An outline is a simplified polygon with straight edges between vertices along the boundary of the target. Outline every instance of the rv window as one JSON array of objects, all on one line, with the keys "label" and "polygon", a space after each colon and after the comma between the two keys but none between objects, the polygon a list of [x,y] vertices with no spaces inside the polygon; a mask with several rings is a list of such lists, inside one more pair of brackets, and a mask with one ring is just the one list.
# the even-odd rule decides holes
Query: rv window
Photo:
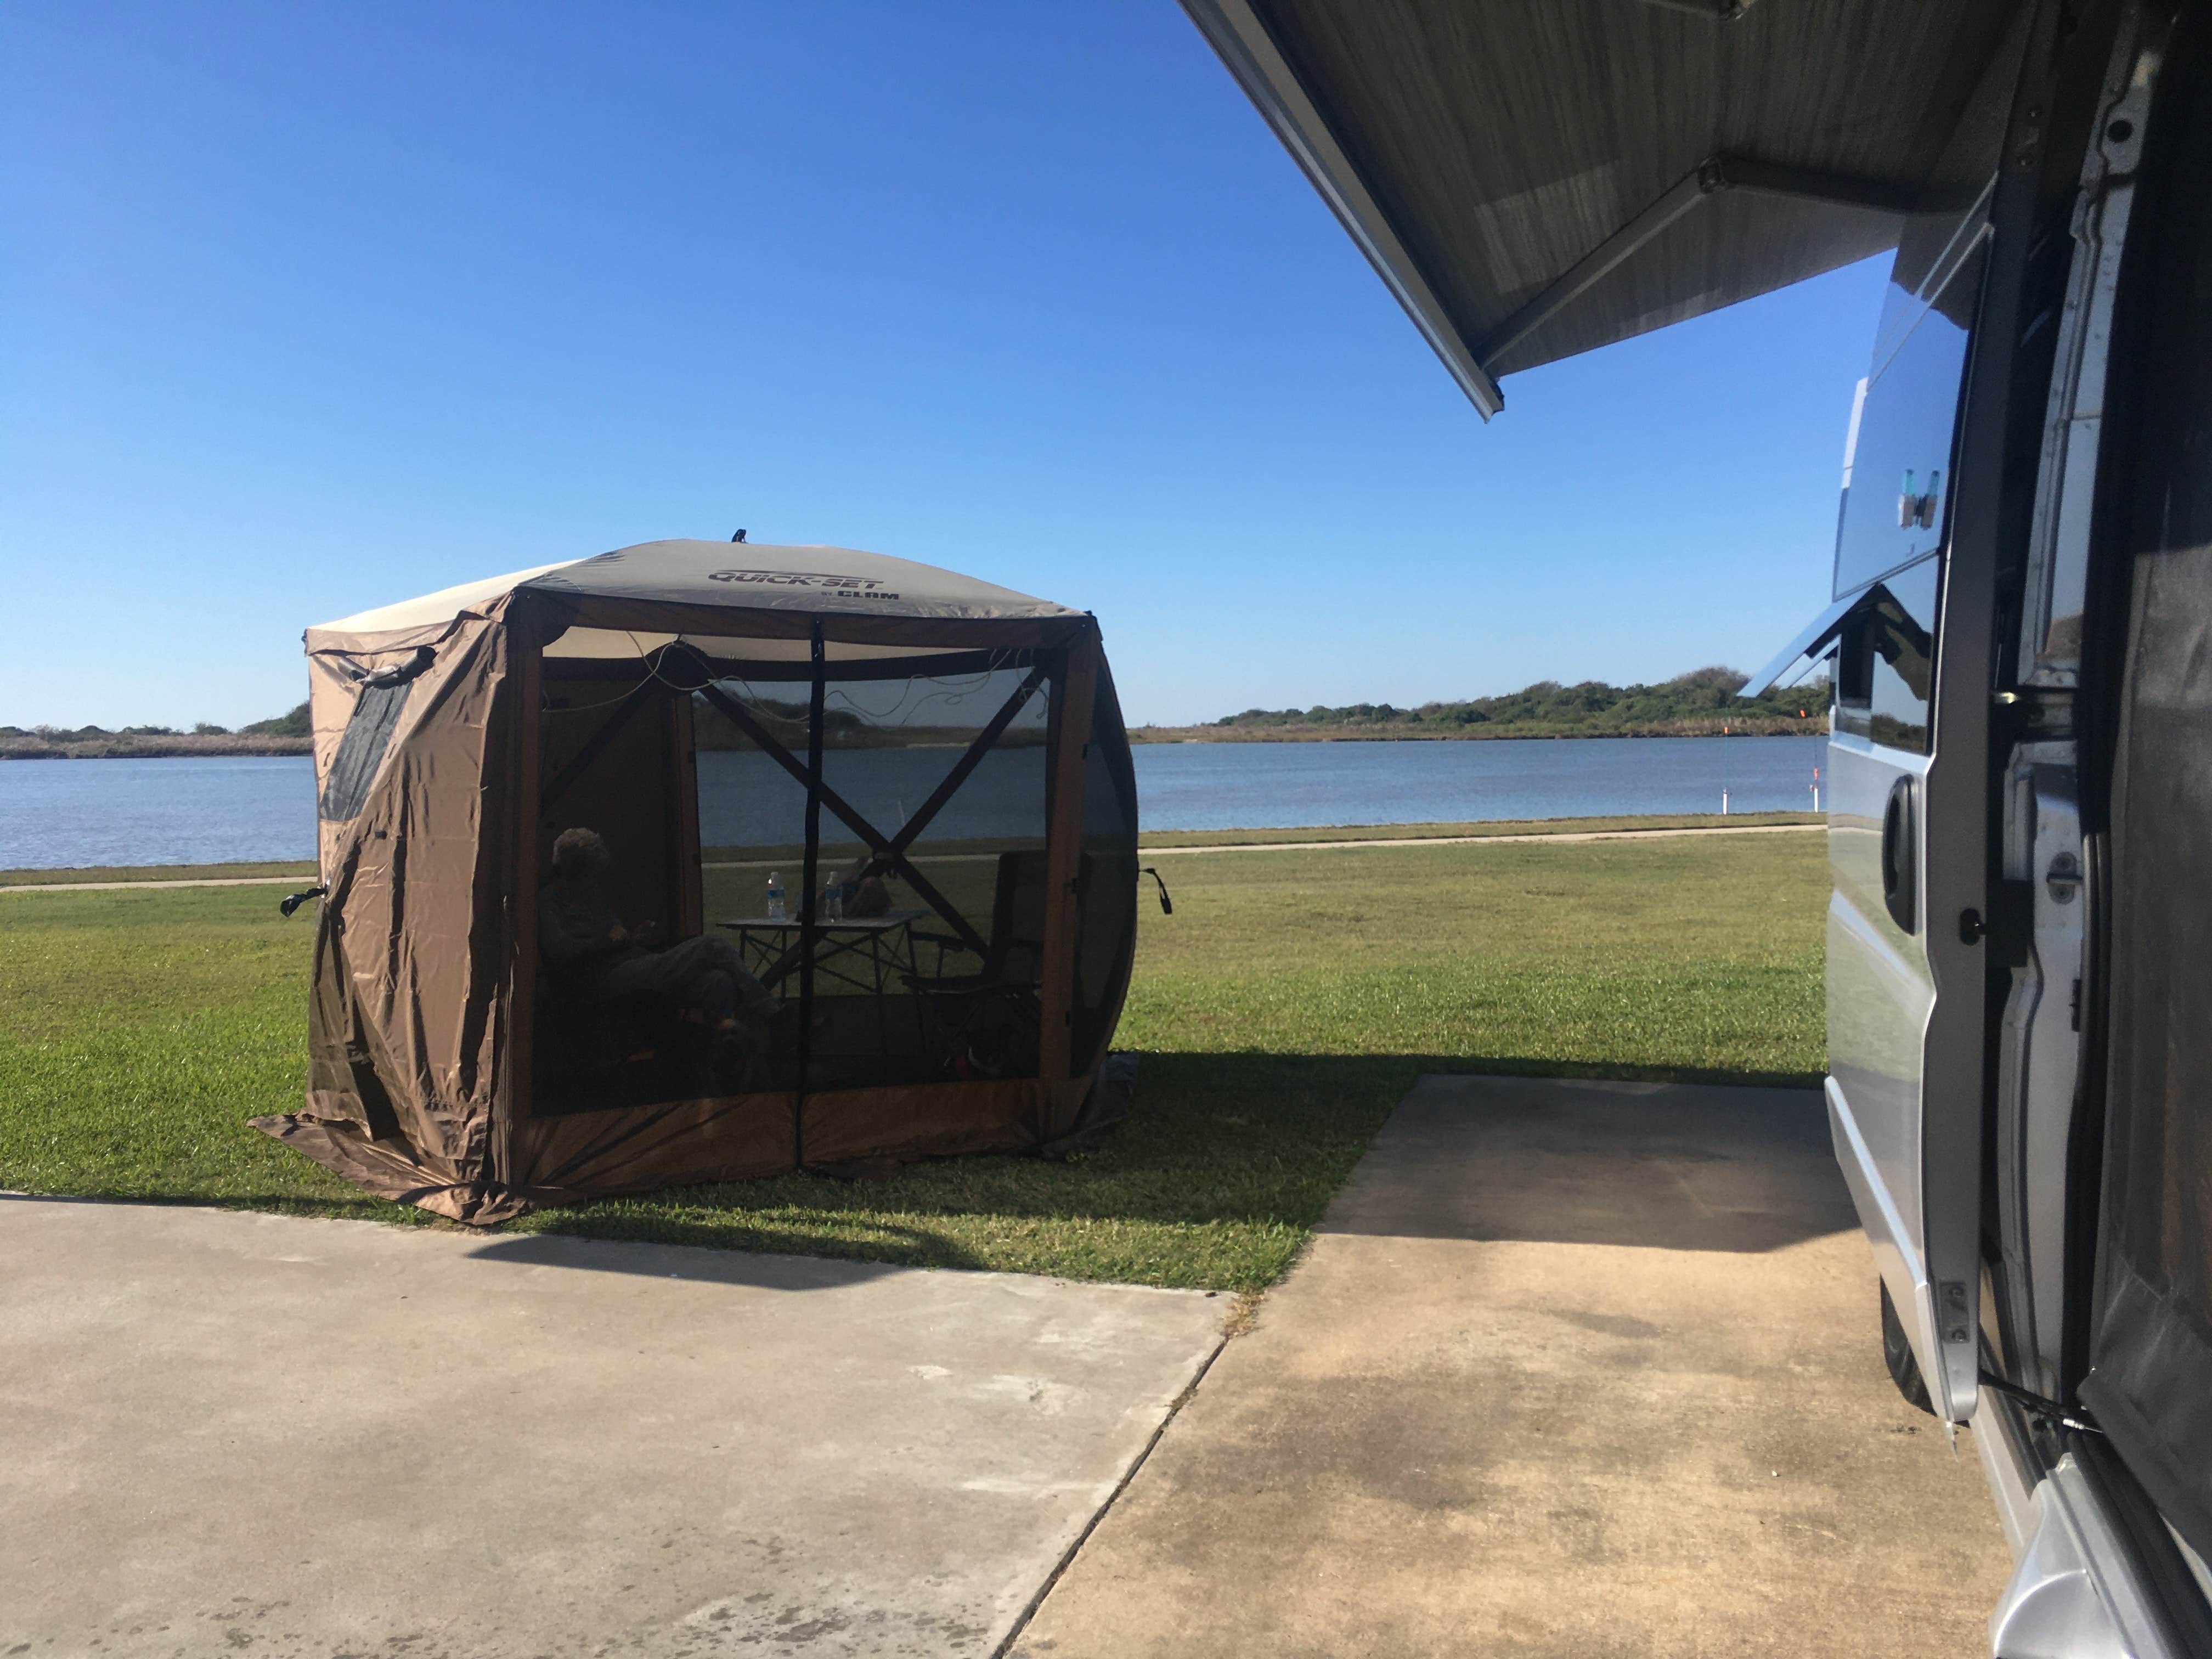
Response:
[{"label": "rv window", "polygon": [[1869,588],[1842,626],[1838,641],[1836,727],[1884,745],[1917,753],[1928,752],[1940,562],[1933,556]]},{"label": "rv window", "polygon": [[[1977,231],[1947,266],[1940,264],[1921,294],[1893,285],[1886,307],[1876,357],[1857,420],[1836,552],[1833,592],[1838,599],[1936,550],[1942,544],[1952,487],[1952,452],[1972,319],[1979,293],[1987,239]],[[1903,267],[1911,249],[1898,256]]]}]

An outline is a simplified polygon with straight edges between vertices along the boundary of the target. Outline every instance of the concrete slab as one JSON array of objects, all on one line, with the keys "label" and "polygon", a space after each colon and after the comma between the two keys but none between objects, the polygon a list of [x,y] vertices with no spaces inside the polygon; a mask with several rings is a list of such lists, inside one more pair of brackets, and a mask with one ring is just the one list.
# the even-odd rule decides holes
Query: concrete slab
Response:
[{"label": "concrete slab", "polygon": [[1831,1157],[1819,1096],[1808,1092],[1458,1077],[1425,1079],[1401,1106],[1331,1210],[1310,1253],[1263,1305],[1255,1329],[1230,1344],[1012,1648],[1027,1659],[1445,1656],[1977,1655],[2008,1565],[1970,1446],[1955,1462],[1937,1425],[1900,1401],[1881,1365],[1875,1272]]},{"label": "concrete slab", "polygon": [[523,1656],[979,1655],[994,1650],[1217,1345],[1227,1301],[1190,1293],[547,1237],[501,1237],[206,1210],[0,1199],[0,1654]]}]

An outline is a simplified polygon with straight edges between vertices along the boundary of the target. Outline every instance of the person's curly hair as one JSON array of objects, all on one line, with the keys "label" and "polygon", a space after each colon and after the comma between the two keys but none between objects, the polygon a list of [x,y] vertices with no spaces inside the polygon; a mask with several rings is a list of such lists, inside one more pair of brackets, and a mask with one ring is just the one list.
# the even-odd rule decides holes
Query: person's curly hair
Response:
[{"label": "person's curly hair", "polygon": [[571,828],[556,837],[551,852],[551,866],[556,874],[595,872],[609,867],[612,856],[602,836],[588,828]]}]

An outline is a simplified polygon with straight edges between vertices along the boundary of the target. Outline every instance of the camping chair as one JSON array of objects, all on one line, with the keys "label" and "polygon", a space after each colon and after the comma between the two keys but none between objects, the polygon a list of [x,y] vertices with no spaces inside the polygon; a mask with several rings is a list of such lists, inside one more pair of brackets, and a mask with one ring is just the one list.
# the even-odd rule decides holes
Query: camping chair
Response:
[{"label": "camping chair", "polygon": [[[1013,1076],[1034,1068],[1042,1010],[1040,1000],[1048,857],[1042,849],[1001,853],[997,867],[990,933],[979,970],[971,974],[902,976],[922,998],[943,1036],[951,1067],[959,1075]],[[915,941],[937,946],[940,969],[947,953],[969,948],[951,936],[915,932]]]},{"label": "camping chair", "polygon": [[574,978],[548,968],[538,977],[538,999],[541,1089],[571,1109],[629,1104],[713,1091],[714,1083],[708,1034],[662,998],[646,992],[602,1000],[586,994]]}]

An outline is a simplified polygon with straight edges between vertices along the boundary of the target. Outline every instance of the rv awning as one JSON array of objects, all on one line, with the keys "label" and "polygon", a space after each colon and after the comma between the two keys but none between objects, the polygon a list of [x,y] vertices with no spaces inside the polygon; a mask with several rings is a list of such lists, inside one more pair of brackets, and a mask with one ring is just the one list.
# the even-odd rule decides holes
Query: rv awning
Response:
[{"label": "rv awning", "polygon": [[1987,176],[1989,146],[1957,150],[1959,178],[1940,176],[1939,162],[1966,111],[2004,103],[1972,96],[2024,8],[2002,0],[1182,0],[1189,14],[1486,417],[1503,406],[1496,379],[1698,315],[1879,252],[1895,243],[1905,212],[1962,192],[1969,201]]}]

